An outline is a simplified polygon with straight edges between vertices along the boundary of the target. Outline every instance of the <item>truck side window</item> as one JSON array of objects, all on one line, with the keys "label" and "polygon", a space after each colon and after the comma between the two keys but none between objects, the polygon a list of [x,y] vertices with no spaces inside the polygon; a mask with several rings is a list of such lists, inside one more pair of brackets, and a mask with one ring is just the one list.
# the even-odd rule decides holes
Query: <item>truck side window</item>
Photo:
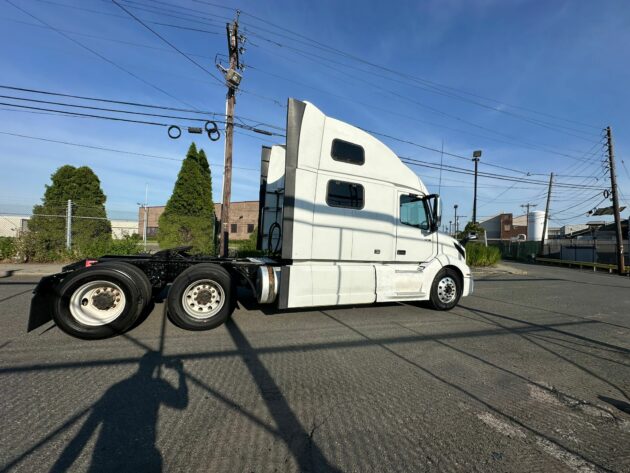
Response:
[{"label": "truck side window", "polygon": [[421,197],[413,195],[401,195],[400,200],[400,222],[403,224],[413,226],[425,230],[429,230],[430,226],[427,210],[425,202]]},{"label": "truck side window", "polygon": [[365,155],[363,147],[340,139],[334,139],[332,143],[331,156],[335,161],[340,161],[357,165],[363,165],[365,161]]},{"label": "truck side window", "polygon": [[338,207],[354,209],[362,209],[364,206],[364,188],[362,185],[348,182],[333,180],[329,180],[327,187],[326,201],[329,206],[334,207]]}]

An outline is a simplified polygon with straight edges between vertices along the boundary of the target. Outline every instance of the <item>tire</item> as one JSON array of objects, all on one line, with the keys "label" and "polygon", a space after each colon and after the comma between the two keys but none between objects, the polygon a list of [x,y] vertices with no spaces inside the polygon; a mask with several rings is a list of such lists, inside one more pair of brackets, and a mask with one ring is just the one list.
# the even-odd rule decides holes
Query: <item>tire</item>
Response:
[{"label": "tire", "polygon": [[106,262],[101,263],[98,263],[98,267],[111,267],[127,274],[134,280],[143,298],[144,307],[152,300],[153,288],[146,274],[137,267],[132,264],[120,261]]},{"label": "tire", "polygon": [[110,265],[103,265],[86,268],[76,271],[63,280],[57,289],[53,303],[53,319],[59,328],[70,335],[84,339],[99,339],[106,338],[123,333],[134,324],[144,307],[144,301],[141,291],[136,284],[132,276]]},{"label": "tire", "polygon": [[183,329],[196,331],[213,329],[224,323],[232,313],[234,306],[232,295],[234,294],[232,278],[228,272],[220,266],[214,264],[202,263],[191,267],[182,272],[175,280],[170,289],[167,300],[168,316],[173,323]]},{"label": "tire", "polygon": [[430,303],[433,309],[446,311],[451,309],[456,306],[460,299],[463,289],[463,283],[459,274],[455,270],[448,268],[444,268],[438,272],[432,284],[430,296]]}]

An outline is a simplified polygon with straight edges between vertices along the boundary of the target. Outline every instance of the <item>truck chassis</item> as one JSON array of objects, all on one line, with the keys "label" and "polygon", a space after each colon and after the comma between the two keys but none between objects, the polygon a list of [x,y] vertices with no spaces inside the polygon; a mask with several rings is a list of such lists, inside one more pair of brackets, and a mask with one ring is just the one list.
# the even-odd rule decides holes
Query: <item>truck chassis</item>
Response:
[{"label": "truck chassis", "polygon": [[260,301],[262,288],[257,283],[256,272],[264,265],[281,264],[267,258],[224,258],[192,255],[187,252],[192,247],[181,247],[158,252],[152,255],[126,256],[104,256],[95,260],[82,260],[64,267],[61,273],[42,278],[34,291],[29,320],[28,331],[33,330],[52,320],[64,331],[76,337],[88,339],[105,338],[122,333],[134,326],[152,306],[154,300],[168,284],[172,285],[167,296],[168,314],[171,321],[182,328],[190,330],[208,330],[222,324],[232,313],[236,300],[236,286],[243,285],[249,287]]}]

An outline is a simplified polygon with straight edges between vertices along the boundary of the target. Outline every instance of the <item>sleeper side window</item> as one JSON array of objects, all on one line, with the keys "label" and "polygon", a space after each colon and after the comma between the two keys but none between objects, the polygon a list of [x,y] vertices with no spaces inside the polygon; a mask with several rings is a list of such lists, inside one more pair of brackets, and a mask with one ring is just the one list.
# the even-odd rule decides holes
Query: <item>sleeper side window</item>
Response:
[{"label": "sleeper side window", "polygon": [[400,195],[400,222],[403,224],[416,227],[425,230],[429,230],[430,226],[428,214],[425,200],[418,196],[414,195]]},{"label": "sleeper side window", "polygon": [[364,206],[364,187],[359,184],[334,180],[329,180],[327,187],[326,201],[329,206],[353,209],[362,209]]},{"label": "sleeper side window", "polygon": [[335,161],[339,161],[357,165],[363,165],[365,161],[365,155],[363,147],[340,139],[334,139],[332,143],[331,156]]}]

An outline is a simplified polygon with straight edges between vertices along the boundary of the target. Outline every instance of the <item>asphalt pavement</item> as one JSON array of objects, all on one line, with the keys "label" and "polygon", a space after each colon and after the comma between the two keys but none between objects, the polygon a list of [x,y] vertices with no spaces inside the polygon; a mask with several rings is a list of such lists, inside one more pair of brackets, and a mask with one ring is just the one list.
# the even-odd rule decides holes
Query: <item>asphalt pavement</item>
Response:
[{"label": "asphalt pavement", "polygon": [[82,341],[70,337],[50,325],[25,333],[31,291],[37,278],[12,275],[0,279],[0,471],[97,471],[252,472],[291,471],[419,472],[424,471],[499,472],[630,471],[630,279],[612,275],[552,267],[509,265],[514,271],[488,270],[477,275],[474,294],[450,312],[435,312],[419,304],[390,304],[291,311],[259,310],[245,298],[229,323],[210,332],[185,332],[165,320],[164,304],[158,302],[146,320],[126,335],[102,341]]}]

